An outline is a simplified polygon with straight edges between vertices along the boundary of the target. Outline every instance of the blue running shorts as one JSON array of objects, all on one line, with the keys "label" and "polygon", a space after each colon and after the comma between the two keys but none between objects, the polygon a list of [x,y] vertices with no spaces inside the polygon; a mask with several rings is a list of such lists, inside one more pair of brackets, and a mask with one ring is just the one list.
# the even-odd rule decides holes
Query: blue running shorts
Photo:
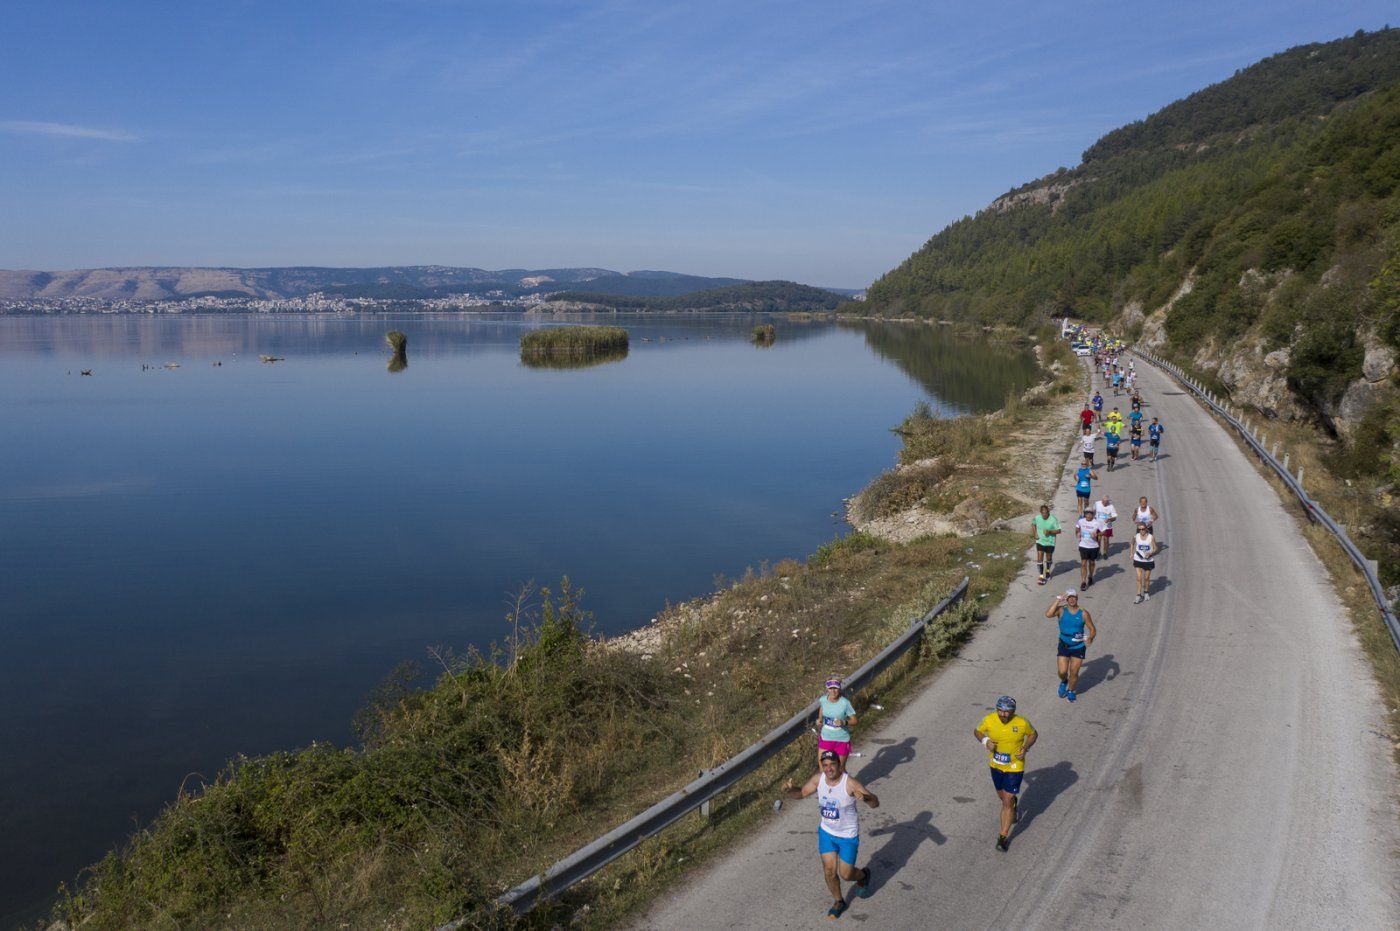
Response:
[{"label": "blue running shorts", "polygon": [[994,786],[997,790],[1006,792],[1015,795],[1019,794],[1023,778],[1025,772],[1006,772],[989,766]]},{"label": "blue running shorts", "polygon": [[823,827],[818,826],[819,854],[836,853],[840,860],[854,867],[857,859],[859,847],[859,837],[845,838],[837,837],[828,833]]}]

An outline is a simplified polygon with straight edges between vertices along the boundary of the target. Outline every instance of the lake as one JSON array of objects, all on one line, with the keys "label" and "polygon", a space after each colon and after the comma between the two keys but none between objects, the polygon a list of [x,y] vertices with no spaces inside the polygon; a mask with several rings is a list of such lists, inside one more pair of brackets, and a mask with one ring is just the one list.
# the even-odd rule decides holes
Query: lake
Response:
[{"label": "lake", "polygon": [[[433,667],[429,646],[457,650],[503,638],[507,597],[529,579],[551,586],[568,574],[603,633],[644,625],[666,604],[711,592],[717,579],[787,557],[802,558],[845,528],[841,502],[892,463],[899,444],[890,430],[921,400],[947,415],[991,409],[1036,378],[1032,354],[920,325],[774,321],[779,339],[767,349],[749,343],[756,316],[607,317],[632,332],[626,358],[580,369],[522,366],[517,345],[523,330],[560,321],[515,315],[371,316],[122,316],[0,317],[0,698],[0,799],[0,924],[31,918],[56,887],[152,816],[185,783],[213,777],[227,758],[322,741],[349,742],[351,718],[369,690],[403,659]],[[408,334],[407,368],[392,372],[383,334],[393,328]]]}]

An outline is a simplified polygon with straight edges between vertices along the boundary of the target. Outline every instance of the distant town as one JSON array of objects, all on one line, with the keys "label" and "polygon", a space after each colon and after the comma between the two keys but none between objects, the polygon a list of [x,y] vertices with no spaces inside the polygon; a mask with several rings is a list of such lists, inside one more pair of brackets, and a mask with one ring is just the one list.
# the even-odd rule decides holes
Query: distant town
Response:
[{"label": "distant town", "polygon": [[523,295],[510,295],[503,291],[487,291],[478,294],[464,293],[431,298],[391,299],[329,295],[319,292],[297,297],[277,298],[194,296],[179,299],[147,300],[70,297],[51,299],[0,299],[0,315],[130,314],[237,313],[288,314],[343,314],[526,311],[536,308],[544,302],[550,292],[539,292]]}]

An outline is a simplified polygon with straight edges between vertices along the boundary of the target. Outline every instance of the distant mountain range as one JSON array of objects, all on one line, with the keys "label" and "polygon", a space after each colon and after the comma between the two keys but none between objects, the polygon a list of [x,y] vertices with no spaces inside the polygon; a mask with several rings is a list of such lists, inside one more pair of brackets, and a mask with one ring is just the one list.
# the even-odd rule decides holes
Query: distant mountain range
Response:
[{"label": "distant mountain range", "polygon": [[[271,268],[133,267],[46,271],[0,271],[0,300],[53,300],[69,298],[104,300],[155,301],[202,297],[286,299],[320,292],[337,296],[411,300],[456,294],[498,292],[511,297],[534,292],[571,291],[634,297],[671,297],[747,283],[744,279],[696,276],[662,271],[618,272],[600,268],[528,269],[487,270],[482,268],[431,265],[363,268],[291,267]],[[829,289],[849,297],[855,291]]]}]

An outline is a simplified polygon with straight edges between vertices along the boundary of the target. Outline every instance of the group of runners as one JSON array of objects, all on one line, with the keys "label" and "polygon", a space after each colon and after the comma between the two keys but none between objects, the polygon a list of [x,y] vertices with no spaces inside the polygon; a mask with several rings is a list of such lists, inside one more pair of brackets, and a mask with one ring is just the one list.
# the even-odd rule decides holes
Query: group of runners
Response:
[{"label": "group of runners", "polygon": [[[820,808],[818,846],[825,882],[833,900],[827,917],[839,918],[849,906],[849,897],[842,894],[842,882],[854,883],[848,895],[865,896],[871,890],[871,867],[856,868],[859,850],[859,802],[876,809],[880,799],[845,770],[851,750],[851,728],[857,724],[856,708],[844,693],[841,678],[828,679],[820,702],[819,769],[802,787],[788,779],[782,790],[790,798],[803,799],[816,794]],[[1083,461],[1075,476],[1078,513],[1074,526],[1080,564],[1080,585],[1056,596],[1044,616],[1057,622],[1056,659],[1059,697],[1075,703],[1081,667],[1098,632],[1090,612],[1080,604],[1080,595],[1093,585],[1096,565],[1110,557],[1118,511],[1107,491],[1095,500],[1093,493],[1095,442],[1103,437],[1108,448],[1108,467],[1112,469],[1124,422],[1116,407],[1106,416],[1102,414],[1103,398],[1097,391],[1080,414],[1079,448]],[[1021,819],[1019,801],[1027,753],[1039,738],[1036,729],[1017,710],[1017,700],[1004,694],[973,730],[973,736],[986,751],[992,782],[1001,805],[995,849],[1008,852],[1013,827]],[[1156,535],[1160,515],[1144,495],[1132,510],[1134,534],[1127,548],[1136,576],[1135,605],[1150,599],[1151,576],[1160,547]],[[1093,347],[1095,370],[1110,384],[1116,375],[1131,392],[1130,433],[1141,430],[1142,404],[1132,360],[1120,367],[1121,343],[1101,337],[1075,334]],[[1047,585],[1055,573],[1054,549],[1063,528],[1048,504],[1032,519],[1031,536],[1036,555],[1038,585]],[[1164,430],[1156,417],[1152,416],[1148,429],[1152,460],[1156,462]],[[1140,441],[1133,444],[1132,459],[1137,460]]]}]

